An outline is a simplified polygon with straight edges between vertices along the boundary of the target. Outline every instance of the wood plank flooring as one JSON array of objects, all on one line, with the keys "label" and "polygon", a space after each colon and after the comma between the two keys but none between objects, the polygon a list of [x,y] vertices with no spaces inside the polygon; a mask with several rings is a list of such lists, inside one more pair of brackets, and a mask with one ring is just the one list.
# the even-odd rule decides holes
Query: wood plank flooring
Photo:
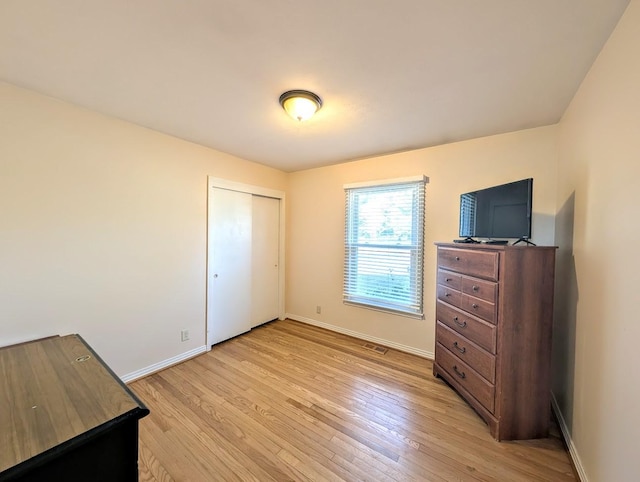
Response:
[{"label": "wood plank flooring", "polygon": [[364,341],[293,321],[276,321],[216,346],[210,352],[130,384],[152,413],[140,421],[140,481],[177,481],[389,481],[490,480],[501,481],[576,481],[562,441],[556,436],[534,441],[494,442],[482,420],[450,387],[432,375],[432,362],[390,348],[384,355],[366,347]]}]

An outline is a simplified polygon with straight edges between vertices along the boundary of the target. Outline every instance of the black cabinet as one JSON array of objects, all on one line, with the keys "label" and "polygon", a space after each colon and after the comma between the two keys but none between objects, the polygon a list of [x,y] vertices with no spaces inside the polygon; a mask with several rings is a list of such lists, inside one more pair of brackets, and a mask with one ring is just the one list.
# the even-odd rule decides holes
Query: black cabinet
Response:
[{"label": "black cabinet", "polygon": [[0,481],[126,482],[138,480],[138,421],[149,413],[148,409],[119,379],[78,334],[37,340],[0,349]]}]

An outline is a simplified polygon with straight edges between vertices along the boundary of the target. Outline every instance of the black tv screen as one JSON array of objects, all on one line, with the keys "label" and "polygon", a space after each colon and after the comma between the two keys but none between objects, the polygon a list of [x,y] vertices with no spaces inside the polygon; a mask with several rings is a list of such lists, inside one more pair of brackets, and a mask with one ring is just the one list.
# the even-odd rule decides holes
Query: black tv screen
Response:
[{"label": "black tv screen", "polygon": [[510,238],[529,239],[531,235],[531,223],[533,179],[529,178],[460,195],[460,217],[459,236],[466,238]]}]

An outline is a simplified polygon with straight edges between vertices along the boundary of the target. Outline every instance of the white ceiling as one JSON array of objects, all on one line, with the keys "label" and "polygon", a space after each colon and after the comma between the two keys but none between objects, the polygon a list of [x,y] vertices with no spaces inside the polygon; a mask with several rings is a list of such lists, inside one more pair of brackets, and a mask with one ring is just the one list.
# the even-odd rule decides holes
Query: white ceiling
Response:
[{"label": "white ceiling", "polygon": [[[286,171],[293,171],[361,158],[556,123],[630,0],[43,0],[1,0],[0,5],[0,79],[125,120]],[[288,118],[277,102],[280,94],[289,89],[310,89],[322,97],[325,105],[314,118],[303,124]]]}]

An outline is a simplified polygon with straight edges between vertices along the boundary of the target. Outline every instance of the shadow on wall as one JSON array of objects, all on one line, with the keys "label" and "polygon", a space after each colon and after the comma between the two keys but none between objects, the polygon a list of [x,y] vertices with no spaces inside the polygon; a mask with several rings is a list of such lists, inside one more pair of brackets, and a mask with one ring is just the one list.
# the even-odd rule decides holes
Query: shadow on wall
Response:
[{"label": "shadow on wall", "polygon": [[579,298],[576,268],[573,250],[575,207],[575,192],[573,192],[555,216],[555,234],[556,244],[559,248],[557,252],[556,267],[552,361],[552,384],[553,392],[569,431],[573,432],[573,416],[574,396],[577,307]]}]

